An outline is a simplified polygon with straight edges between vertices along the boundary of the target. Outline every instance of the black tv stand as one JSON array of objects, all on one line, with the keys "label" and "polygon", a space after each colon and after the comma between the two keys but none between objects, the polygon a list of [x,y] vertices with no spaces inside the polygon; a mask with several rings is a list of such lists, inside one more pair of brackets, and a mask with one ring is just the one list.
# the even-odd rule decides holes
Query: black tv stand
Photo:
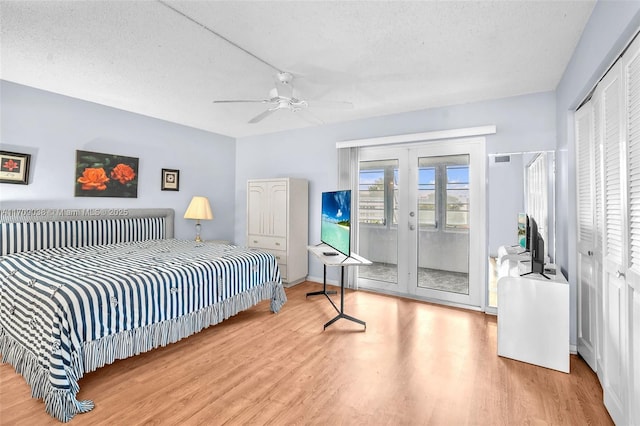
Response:
[{"label": "black tv stand", "polygon": [[547,279],[550,280],[550,277],[549,277],[542,272],[535,272],[531,271],[526,273],[520,274],[520,276],[524,276],[537,273],[538,274]]},{"label": "black tv stand", "polygon": [[326,288],[326,268],[327,268],[326,264],[322,266],[324,266],[323,289],[324,290],[312,292],[307,293],[305,297],[311,296],[320,295],[324,294],[328,299],[328,295],[333,294],[337,294],[337,291],[332,291],[334,290],[328,291]]}]

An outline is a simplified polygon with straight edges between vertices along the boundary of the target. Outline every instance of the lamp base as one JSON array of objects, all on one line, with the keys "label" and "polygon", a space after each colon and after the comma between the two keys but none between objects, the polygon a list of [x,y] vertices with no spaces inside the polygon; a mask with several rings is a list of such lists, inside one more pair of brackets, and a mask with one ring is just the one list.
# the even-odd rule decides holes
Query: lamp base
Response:
[{"label": "lamp base", "polygon": [[197,220],[196,225],[196,235],[195,242],[202,242],[202,240],[200,234],[201,229],[201,225],[199,221],[200,220]]}]

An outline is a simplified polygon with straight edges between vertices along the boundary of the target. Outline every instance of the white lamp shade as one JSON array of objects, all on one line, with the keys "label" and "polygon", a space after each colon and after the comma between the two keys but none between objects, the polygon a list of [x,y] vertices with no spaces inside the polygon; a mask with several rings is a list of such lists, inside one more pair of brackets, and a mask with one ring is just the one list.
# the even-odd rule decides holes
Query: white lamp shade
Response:
[{"label": "white lamp shade", "polygon": [[211,220],[213,217],[212,211],[207,197],[199,196],[194,196],[191,201],[184,215],[185,220],[186,219]]}]

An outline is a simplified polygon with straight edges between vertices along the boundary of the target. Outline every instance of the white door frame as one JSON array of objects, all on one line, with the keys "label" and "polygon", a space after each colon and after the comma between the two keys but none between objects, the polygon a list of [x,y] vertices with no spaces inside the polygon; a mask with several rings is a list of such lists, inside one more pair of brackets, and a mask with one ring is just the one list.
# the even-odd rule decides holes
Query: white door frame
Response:
[{"label": "white door frame", "polygon": [[[418,157],[446,156],[469,154],[469,174],[470,196],[468,260],[469,272],[469,294],[465,295],[417,287],[417,278],[412,277],[410,288],[410,293],[421,298],[434,299],[453,304],[465,305],[484,310],[486,301],[485,299],[487,282],[486,278],[487,258],[486,254],[487,232],[486,201],[486,169],[487,162],[484,137],[431,142],[417,147],[411,147],[409,152],[410,168],[409,188],[418,188],[418,172],[417,161]],[[417,191],[409,191],[409,205],[417,205]],[[417,271],[418,265],[417,256],[412,256],[409,267],[409,271]],[[418,232],[412,232],[411,237],[411,245],[417,248],[418,244],[417,238]],[[413,223],[417,230],[417,223]]]},{"label": "white door frame", "polygon": [[[389,158],[398,158],[399,162],[408,161],[417,154],[425,157],[464,154],[470,154],[470,222],[469,245],[469,295],[461,295],[434,290],[418,289],[416,274],[409,271],[417,271],[417,256],[415,251],[410,255],[409,247],[417,247],[417,232],[409,232],[410,218],[407,205],[416,200],[400,203],[398,214],[398,241],[407,241],[407,244],[398,244],[398,258],[408,258],[408,266],[398,268],[398,286],[393,289],[383,286],[378,287],[378,291],[412,297],[423,300],[435,301],[439,303],[484,311],[486,306],[487,282],[486,278],[487,258],[486,254],[487,232],[486,195],[486,171],[487,167],[486,150],[486,142],[484,137],[473,137],[414,143],[406,143],[374,148],[375,151],[361,150],[359,161]],[[406,182],[408,188],[417,187],[417,164],[409,164],[409,176],[404,176],[400,170],[399,182]],[[406,156],[398,155],[399,148],[405,150]],[[362,287],[369,287],[365,283]]]}]

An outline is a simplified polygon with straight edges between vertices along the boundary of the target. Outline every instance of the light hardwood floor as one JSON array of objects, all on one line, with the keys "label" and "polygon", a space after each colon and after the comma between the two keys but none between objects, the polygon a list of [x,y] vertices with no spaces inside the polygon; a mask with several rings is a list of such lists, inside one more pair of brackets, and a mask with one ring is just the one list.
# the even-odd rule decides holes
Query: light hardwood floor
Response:
[{"label": "light hardwood floor", "polygon": [[[497,318],[479,313],[361,291],[347,291],[345,298],[345,312],[367,321],[367,329],[342,318],[323,332],[323,324],[336,314],[324,296],[305,298],[306,292],[318,290],[322,285],[307,282],[286,290],[289,300],[279,314],[271,314],[267,302],[175,344],[115,363],[88,374],[80,382],[80,399],[93,399],[96,405],[92,412],[75,416],[70,425],[207,424],[429,425],[606,425],[612,422],[602,403],[602,392],[595,375],[579,357],[571,356],[571,373],[567,374],[496,356]],[[0,366],[0,424],[37,425],[60,424],[45,413],[42,401],[30,398],[30,391],[24,380],[6,363]]]}]

